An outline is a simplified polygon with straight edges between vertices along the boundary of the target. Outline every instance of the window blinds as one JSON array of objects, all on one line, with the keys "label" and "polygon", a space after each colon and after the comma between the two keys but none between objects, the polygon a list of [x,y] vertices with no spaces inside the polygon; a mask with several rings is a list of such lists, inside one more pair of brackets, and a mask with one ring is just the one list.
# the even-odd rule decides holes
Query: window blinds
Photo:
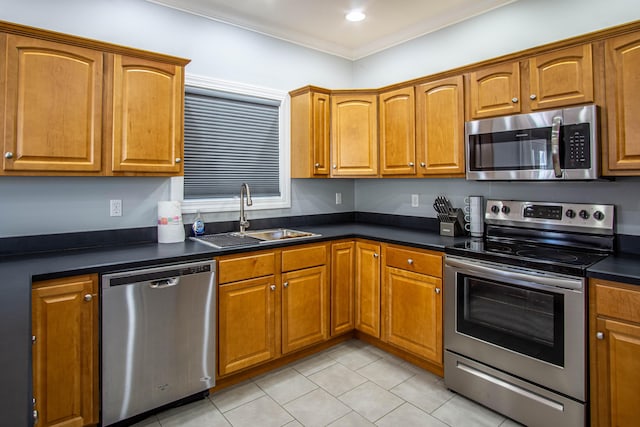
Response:
[{"label": "window blinds", "polygon": [[187,87],[185,95],[184,152],[184,199],[230,198],[239,195],[241,184],[246,181],[251,189],[252,196],[279,196],[279,102],[266,99]]}]

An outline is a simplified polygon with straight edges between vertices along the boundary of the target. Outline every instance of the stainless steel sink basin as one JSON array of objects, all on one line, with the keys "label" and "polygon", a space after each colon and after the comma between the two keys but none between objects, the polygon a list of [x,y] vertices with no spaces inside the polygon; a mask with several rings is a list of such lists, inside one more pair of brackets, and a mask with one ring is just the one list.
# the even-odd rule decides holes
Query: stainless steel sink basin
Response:
[{"label": "stainless steel sink basin", "polygon": [[318,234],[296,230],[283,228],[275,229],[248,231],[243,233],[237,232],[223,233],[194,237],[190,237],[190,239],[218,248],[226,248],[258,244],[271,243],[281,241],[288,241],[321,236]]},{"label": "stainless steel sink basin", "polygon": [[[254,238],[261,240],[261,243],[277,241],[297,239],[301,239],[321,236],[318,234],[297,230],[282,228],[276,229],[261,230],[249,231],[245,231],[242,235]],[[241,235],[240,233],[236,233],[234,234]]]}]

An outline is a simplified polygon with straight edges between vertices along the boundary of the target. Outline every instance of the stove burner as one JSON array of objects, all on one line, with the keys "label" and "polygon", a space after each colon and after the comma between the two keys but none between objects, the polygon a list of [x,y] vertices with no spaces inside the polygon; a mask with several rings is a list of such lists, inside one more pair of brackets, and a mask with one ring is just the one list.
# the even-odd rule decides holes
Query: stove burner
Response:
[{"label": "stove burner", "polygon": [[486,249],[492,252],[496,252],[508,254],[509,253],[513,253],[513,248],[505,245],[488,244]]},{"label": "stove burner", "polygon": [[530,258],[536,258],[549,261],[564,262],[575,262],[579,259],[576,255],[562,251],[550,248],[532,248],[528,249],[522,249],[517,251],[516,254],[517,255]]}]

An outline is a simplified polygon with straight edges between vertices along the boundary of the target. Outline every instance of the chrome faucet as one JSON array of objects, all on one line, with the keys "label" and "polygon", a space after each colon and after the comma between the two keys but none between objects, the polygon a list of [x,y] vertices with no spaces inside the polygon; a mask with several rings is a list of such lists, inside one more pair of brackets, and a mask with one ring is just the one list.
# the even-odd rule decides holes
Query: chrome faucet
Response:
[{"label": "chrome faucet", "polygon": [[244,197],[246,192],[246,206],[252,206],[252,202],[249,185],[246,183],[242,183],[240,193],[240,222],[239,220],[240,233],[244,233],[246,229],[250,226],[250,224],[245,215],[244,206]]}]

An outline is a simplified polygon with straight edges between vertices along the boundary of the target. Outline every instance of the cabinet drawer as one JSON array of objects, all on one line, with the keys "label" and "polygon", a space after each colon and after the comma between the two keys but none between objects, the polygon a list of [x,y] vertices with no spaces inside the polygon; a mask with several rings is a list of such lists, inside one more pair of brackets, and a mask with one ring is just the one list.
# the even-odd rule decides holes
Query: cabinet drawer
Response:
[{"label": "cabinet drawer", "polygon": [[619,285],[613,282],[601,281],[592,281],[591,283],[596,285],[596,310],[598,315],[612,317],[640,323],[640,286],[637,290],[633,289],[631,285]]},{"label": "cabinet drawer", "polygon": [[442,255],[429,252],[402,248],[391,246],[386,246],[386,253],[385,262],[387,266],[441,278],[442,276]]},{"label": "cabinet drawer", "polygon": [[236,257],[219,259],[218,280],[218,284],[228,283],[275,274],[275,253],[269,252],[270,253],[250,254]]},{"label": "cabinet drawer", "polygon": [[282,253],[282,272],[297,270],[326,264],[327,256],[327,252],[326,245],[320,245],[308,246],[283,250]]}]

